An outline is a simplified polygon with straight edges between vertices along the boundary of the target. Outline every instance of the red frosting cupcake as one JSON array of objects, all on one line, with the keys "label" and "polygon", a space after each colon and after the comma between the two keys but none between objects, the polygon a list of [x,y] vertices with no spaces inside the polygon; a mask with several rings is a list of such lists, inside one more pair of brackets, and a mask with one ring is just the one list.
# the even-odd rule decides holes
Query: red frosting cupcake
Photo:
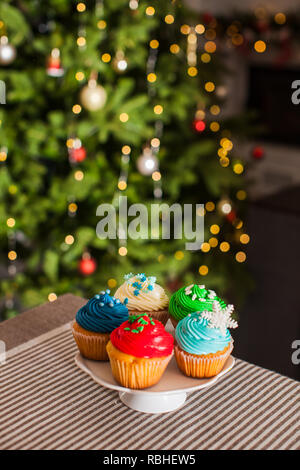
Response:
[{"label": "red frosting cupcake", "polygon": [[128,321],[123,323],[111,333],[110,340],[107,346],[107,352],[109,357],[113,375],[120,384],[127,388],[140,389],[148,387],[153,385],[159,381],[171,358],[173,353],[174,341],[172,335],[166,331],[162,323],[145,314],[137,314],[129,317]]}]

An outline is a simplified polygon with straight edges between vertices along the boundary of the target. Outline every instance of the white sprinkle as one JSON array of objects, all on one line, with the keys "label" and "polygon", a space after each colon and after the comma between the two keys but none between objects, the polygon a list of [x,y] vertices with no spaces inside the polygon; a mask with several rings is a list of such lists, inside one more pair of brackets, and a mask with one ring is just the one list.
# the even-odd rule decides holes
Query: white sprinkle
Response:
[{"label": "white sprinkle", "polygon": [[197,286],[201,289],[205,289],[205,285],[199,285]]},{"label": "white sprinkle", "polygon": [[193,292],[189,291],[185,291],[186,296],[187,295],[189,295]]},{"label": "white sprinkle", "polygon": [[196,298],[197,297],[195,293],[192,297],[193,302]]},{"label": "white sprinkle", "polygon": [[202,302],[205,302],[207,300],[203,298],[199,298],[198,300]]},{"label": "white sprinkle", "polygon": [[188,286],[185,288],[189,290],[194,287],[194,284],[192,284]]}]

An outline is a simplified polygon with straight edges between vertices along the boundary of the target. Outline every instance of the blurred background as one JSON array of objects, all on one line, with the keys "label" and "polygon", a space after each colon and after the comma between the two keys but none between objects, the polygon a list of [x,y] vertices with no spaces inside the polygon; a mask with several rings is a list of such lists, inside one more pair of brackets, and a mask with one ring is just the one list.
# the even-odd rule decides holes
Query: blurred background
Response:
[{"label": "blurred background", "polygon": [[[0,11],[0,320],[6,320],[29,308],[54,299],[67,292],[87,297],[106,287],[115,290],[127,272],[144,272],[157,277],[170,293],[190,282],[206,284],[227,301],[235,304],[240,327],[234,332],[236,356],[300,380],[299,366],[292,364],[292,342],[300,336],[298,282],[300,216],[299,107],[291,102],[292,82],[300,78],[300,2],[295,0],[266,2],[226,0],[199,1],[87,0],[83,1],[57,0],[2,0]],[[120,195],[128,197],[128,203],[204,203],[205,242],[199,252],[185,251],[185,240],[102,240],[96,236],[97,205],[110,202],[118,209]]]}]

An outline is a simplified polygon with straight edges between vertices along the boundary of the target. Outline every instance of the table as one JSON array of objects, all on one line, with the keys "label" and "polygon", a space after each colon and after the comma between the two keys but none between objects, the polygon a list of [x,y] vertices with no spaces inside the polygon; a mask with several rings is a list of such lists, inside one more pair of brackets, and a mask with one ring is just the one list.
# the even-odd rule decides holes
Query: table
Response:
[{"label": "table", "polygon": [[4,425],[0,437],[0,449],[74,449],[137,450],[258,449],[300,449],[300,432],[299,428],[300,408],[300,383],[278,374],[238,359],[232,371],[217,382],[213,387],[190,394],[184,407],[171,413],[158,415],[149,415],[134,411],[123,405],[119,399],[117,392],[105,389],[95,383],[75,366],[74,359],[77,349],[71,333],[69,322],[73,319],[78,308],[85,303],[84,299],[69,294],[59,297],[56,301],[31,310],[0,324],[0,339],[6,343],[8,349],[6,363],[0,366],[1,382],[0,409],[1,421]]}]

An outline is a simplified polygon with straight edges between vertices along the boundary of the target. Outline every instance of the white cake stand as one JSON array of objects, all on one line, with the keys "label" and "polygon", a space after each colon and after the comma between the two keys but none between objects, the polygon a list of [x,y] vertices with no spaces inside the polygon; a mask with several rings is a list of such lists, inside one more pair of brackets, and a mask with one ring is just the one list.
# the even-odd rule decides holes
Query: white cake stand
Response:
[{"label": "white cake stand", "polygon": [[170,362],[160,381],[155,385],[146,389],[140,390],[136,390],[123,387],[116,382],[112,375],[109,362],[96,361],[85,359],[78,352],[74,359],[79,368],[92,377],[92,379],[104,387],[110,389],[118,391],[120,399],[125,405],[132,409],[145,413],[164,413],[176,410],[182,406],[186,401],[187,393],[211,386],[221,377],[230,371],[234,365],[235,361],[233,357],[229,356],[221,372],[215,377],[204,379],[189,378],[182,374],[178,368],[174,356]]}]

